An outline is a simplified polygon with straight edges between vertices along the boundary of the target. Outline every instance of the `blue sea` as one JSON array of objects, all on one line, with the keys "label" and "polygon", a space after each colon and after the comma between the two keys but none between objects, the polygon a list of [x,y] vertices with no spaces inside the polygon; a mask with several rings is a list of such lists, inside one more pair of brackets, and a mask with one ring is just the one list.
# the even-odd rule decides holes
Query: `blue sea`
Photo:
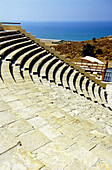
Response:
[{"label": "blue sea", "polygon": [[93,37],[98,38],[104,37],[107,36],[112,35],[112,21],[103,21],[105,22],[99,21],[101,22],[23,22],[21,23],[21,27],[26,29],[27,32],[31,32],[31,35],[35,35],[37,37],[35,38],[50,39],[62,40],[73,41],[78,41],[91,40]]}]

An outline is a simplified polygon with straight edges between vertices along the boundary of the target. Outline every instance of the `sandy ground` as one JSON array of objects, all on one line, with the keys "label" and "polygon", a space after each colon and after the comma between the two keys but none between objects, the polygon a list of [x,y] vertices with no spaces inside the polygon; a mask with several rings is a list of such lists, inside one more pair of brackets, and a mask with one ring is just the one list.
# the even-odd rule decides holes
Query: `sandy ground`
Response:
[{"label": "sandy ground", "polygon": [[58,45],[54,43],[56,43],[60,41],[61,40],[49,39],[40,39],[41,42],[45,42],[45,44],[49,46],[56,45]]}]

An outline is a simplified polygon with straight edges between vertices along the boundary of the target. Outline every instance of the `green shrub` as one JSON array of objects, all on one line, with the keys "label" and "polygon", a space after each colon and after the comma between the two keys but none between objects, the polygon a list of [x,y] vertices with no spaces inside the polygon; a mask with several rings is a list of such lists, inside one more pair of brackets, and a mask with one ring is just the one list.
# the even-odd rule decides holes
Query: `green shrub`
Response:
[{"label": "green shrub", "polygon": [[94,36],[93,39],[92,39],[95,44],[96,42],[96,38]]},{"label": "green shrub", "polygon": [[82,50],[81,51],[81,55],[82,57],[87,56],[95,56],[94,49],[95,47],[88,43],[85,45],[84,45]]},{"label": "green shrub", "polygon": [[97,49],[96,52],[96,54],[103,54],[103,53],[102,49]]}]

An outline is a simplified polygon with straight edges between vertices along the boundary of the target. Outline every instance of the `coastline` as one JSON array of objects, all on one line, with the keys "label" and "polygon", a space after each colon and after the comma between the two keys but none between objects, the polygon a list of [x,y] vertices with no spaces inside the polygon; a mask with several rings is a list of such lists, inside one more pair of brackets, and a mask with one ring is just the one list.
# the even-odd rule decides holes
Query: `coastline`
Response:
[{"label": "coastline", "polygon": [[58,45],[60,41],[61,43],[62,40],[51,39],[47,39],[39,38],[40,40],[40,42],[44,42],[46,45],[50,46],[54,45]]}]

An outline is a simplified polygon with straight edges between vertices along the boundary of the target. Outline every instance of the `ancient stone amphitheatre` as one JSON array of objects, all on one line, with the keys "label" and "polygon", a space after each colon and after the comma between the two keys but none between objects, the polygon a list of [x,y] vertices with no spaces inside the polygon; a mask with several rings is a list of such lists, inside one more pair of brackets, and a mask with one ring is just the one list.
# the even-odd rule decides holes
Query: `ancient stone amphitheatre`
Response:
[{"label": "ancient stone amphitheatre", "polygon": [[32,36],[19,26],[9,25],[4,25],[0,24],[0,105],[0,170],[36,170],[40,169],[45,170],[112,170],[112,103],[111,105],[112,94],[110,90],[112,86],[96,79],[90,73],[86,73],[84,70],[70,62],[53,49],[45,45],[33,36]]}]

